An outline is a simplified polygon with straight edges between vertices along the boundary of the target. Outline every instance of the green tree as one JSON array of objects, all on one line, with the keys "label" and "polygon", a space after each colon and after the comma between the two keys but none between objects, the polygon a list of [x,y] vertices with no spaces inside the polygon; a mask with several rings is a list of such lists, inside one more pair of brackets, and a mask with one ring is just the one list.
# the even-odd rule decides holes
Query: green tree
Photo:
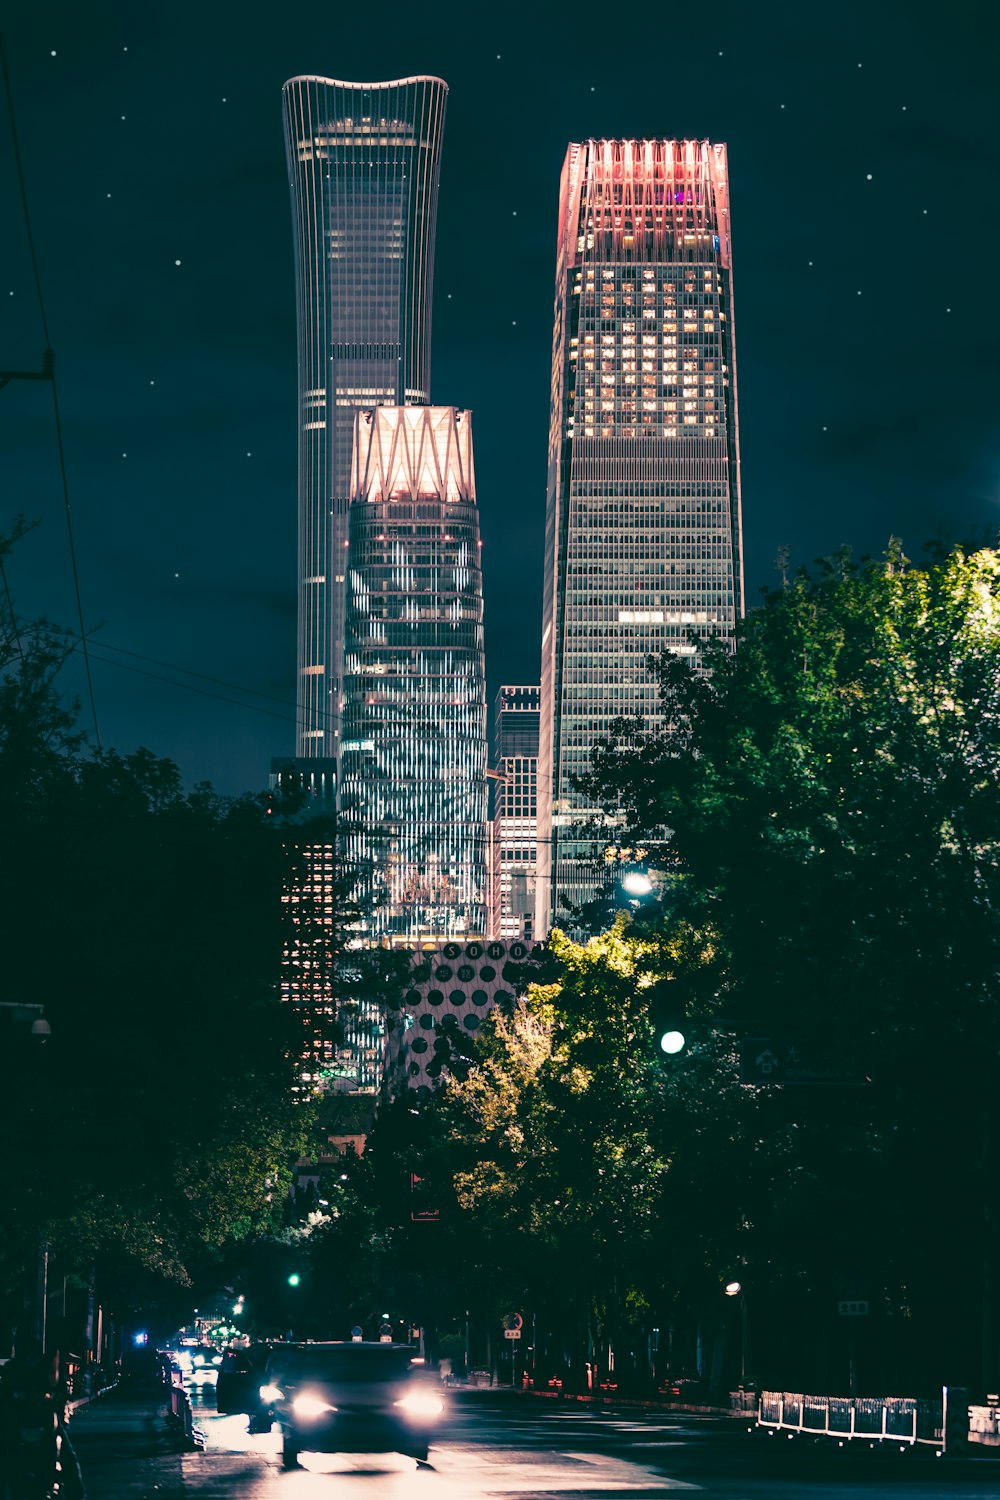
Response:
[{"label": "green tree", "polygon": [[716,1011],[738,1029],[803,1038],[830,1060],[852,1060],[872,1073],[870,1089],[789,1092],[767,1105],[777,1156],[791,1133],[796,1141],[768,1203],[758,1204],[753,1217],[756,1276],[777,1289],[811,1337],[825,1317],[821,1344],[835,1348],[827,1314],[839,1295],[869,1295],[885,1320],[871,1348],[888,1380],[898,1371],[930,1384],[946,1375],[996,1382],[996,1320],[988,1292],[998,1272],[995,1194],[987,1164],[997,1139],[1000,793],[1000,557],[992,550],[938,552],[916,568],[894,542],[882,562],[841,555],[772,589],[744,623],[736,654],[716,652],[704,677],[668,656],[650,663],[658,675],[665,732],[623,722],[595,754],[587,792],[623,817],[630,841],[656,851],[666,885],[662,920],[711,934],[719,956]]},{"label": "green tree", "polygon": [[294,1105],[295,1035],[278,997],[284,864],[281,837],[262,798],[222,799],[206,785],[185,793],[176,766],[144,750],[128,756],[90,751],[76,725],[75,707],[59,695],[59,672],[73,641],[45,623],[15,628],[10,621],[0,643],[0,808],[4,853],[0,866],[0,998],[11,1004],[43,1004],[53,1036],[43,1050],[8,1028],[2,1064],[2,1124],[6,1144],[0,1277],[11,1318],[24,1291],[24,1267],[40,1232],[58,1254],[61,1268],[86,1274],[105,1255],[122,1267],[186,1282],[224,1242],[269,1226],[305,1134],[309,1112]]},{"label": "green tree", "polygon": [[[555,1374],[583,1386],[585,1360],[608,1374],[608,1350],[616,1350],[616,1379],[643,1390],[653,1377],[648,1351],[653,1327],[666,1329],[683,1315],[692,1346],[707,1308],[706,1344],[719,1315],[722,1280],[739,1254],[742,1229],[736,1206],[757,1175],[756,1134],[745,1123],[758,1104],[734,1080],[731,1043],[712,1037],[694,1049],[680,1081],[656,1059],[647,998],[650,983],[712,957],[690,931],[671,935],[620,919],[611,930],[580,946],[556,931],[551,939],[548,983],[534,984],[511,1008],[493,1011],[467,1057],[424,1112],[419,1162],[442,1209],[442,1257],[455,1269],[453,1318],[464,1304],[479,1322],[498,1331],[501,1314],[519,1309],[531,1314],[538,1374]],[[705,1160],[712,1160],[714,1192],[706,1207]],[[728,1081],[719,1062],[727,1052]]]}]

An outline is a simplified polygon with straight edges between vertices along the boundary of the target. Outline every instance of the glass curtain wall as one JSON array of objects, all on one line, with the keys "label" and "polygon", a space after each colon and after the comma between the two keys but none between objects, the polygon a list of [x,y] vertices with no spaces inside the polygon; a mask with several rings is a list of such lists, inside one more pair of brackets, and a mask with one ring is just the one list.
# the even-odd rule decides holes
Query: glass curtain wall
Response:
[{"label": "glass curtain wall", "polygon": [[614,830],[584,826],[595,811],[572,787],[572,776],[588,770],[591,748],[619,716],[643,715],[651,726],[658,720],[658,693],[645,664],[649,653],[673,652],[698,664],[700,644],[709,636],[731,641],[744,607],[727,148],[709,141],[591,140],[568,148],[561,181],[553,356],[543,604],[536,935],[543,938],[554,924],[580,931],[560,908],[564,899],[584,905],[602,889],[601,852],[614,841]]},{"label": "glass curtain wall", "polygon": [[337,757],[342,706],[344,604],[353,429],[356,410],[377,405],[426,404],[430,398],[430,342],[435,223],[447,85],[434,77],[416,77],[383,83],[352,83],[301,75],[283,86],[283,107],[295,250],[299,381],[298,706],[297,755]]},{"label": "glass curtain wall", "polygon": [[405,944],[446,937],[484,937],[486,928],[486,702],[479,522],[475,494],[470,413],[452,408],[382,408],[358,414],[352,491],[346,629],[345,693],[341,817],[348,863],[363,871],[363,894],[376,902],[364,925],[374,940]]}]

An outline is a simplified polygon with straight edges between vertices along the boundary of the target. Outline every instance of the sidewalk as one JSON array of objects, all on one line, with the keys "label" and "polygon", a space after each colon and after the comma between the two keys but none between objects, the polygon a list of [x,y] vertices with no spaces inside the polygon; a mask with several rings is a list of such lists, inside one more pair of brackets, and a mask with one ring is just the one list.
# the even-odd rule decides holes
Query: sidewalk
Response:
[{"label": "sidewalk", "polygon": [[181,1469],[180,1435],[170,1418],[169,1392],[157,1391],[123,1391],[118,1387],[77,1408],[68,1425],[69,1436],[79,1459],[89,1500],[150,1500],[180,1500],[184,1493]]}]

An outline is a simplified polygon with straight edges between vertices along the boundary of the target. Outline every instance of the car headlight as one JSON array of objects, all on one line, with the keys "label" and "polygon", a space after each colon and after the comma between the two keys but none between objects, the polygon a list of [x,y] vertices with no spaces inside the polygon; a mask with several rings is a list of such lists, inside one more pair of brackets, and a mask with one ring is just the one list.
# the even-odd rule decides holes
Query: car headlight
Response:
[{"label": "car headlight", "polygon": [[284,1393],[280,1388],[273,1384],[266,1384],[259,1387],[259,1395],[262,1402],[269,1403],[282,1398]]},{"label": "car headlight", "polygon": [[402,1409],[406,1416],[416,1420],[430,1420],[440,1415],[444,1409],[444,1402],[437,1394],[429,1392],[412,1392],[394,1404]]},{"label": "car headlight", "polygon": [[305,1393],[295,1397],[292,1402],[292,1409],[297,1417],[314,1418],[336,1411],[336,1407],[316,1396]]}]

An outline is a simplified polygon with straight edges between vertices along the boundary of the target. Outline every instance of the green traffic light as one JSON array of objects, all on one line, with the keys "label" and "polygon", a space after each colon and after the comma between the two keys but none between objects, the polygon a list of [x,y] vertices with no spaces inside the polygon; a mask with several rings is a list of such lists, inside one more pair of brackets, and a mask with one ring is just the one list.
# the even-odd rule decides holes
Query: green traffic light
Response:
[{"label": "green traffic light", "polygon": [[301,1278],[298,1273],[291,1273],[287,1279],[288,1284],[293,1287],[296,1287],[300,1284]]}]

